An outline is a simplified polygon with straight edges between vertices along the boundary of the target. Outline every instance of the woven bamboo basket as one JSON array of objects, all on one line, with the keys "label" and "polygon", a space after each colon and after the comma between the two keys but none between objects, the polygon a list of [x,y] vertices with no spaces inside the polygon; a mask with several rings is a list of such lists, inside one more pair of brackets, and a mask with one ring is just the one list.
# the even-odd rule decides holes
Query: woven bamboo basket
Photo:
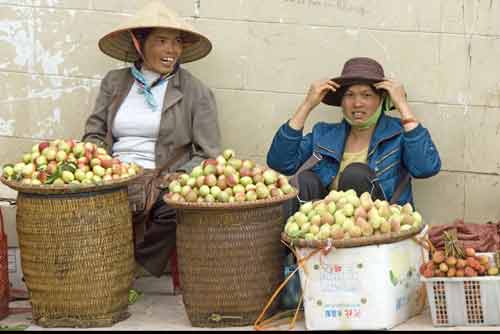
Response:
[{"label": "woven bamboo basket", "polygon": [[[191,323],[194,327],[217,327],[240,326],[252,324],[283,278],[283,266],[285,251],[279,241],[284,222],[282,203],[297,195],[293,193],[276,199],[227,204],[217,203],[180,203],[165,199],[168,205],[177,209],[177,247],[178,261],[184,304]],[[274,313],[276,305],[269,310]]]},{"label": "woven bamboo basket", "polygon": [[17,184],[13,185],[18,192],[16,222],[21,254],[21,263],[32,306],[33,319],[36,324],[43,327],[107,327],[128,317],[128,292],[133,282],[134,257],[131,214],[129,208],[127,189],[127,182],[120,182],[100,186],[65,189],[61,187],[57,190],[51,189],[44,193],[43,188],[27,187]]}]

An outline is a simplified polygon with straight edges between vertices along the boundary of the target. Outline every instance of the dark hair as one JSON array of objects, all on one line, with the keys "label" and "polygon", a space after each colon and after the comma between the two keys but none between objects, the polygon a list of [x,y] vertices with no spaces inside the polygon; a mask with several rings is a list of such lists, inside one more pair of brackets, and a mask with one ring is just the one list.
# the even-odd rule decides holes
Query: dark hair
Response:
[{"label": "dark hair", "polygon": [[144,46],[144,44],[148,36],[153,30],[153,28],[139,28],[133,30],[133,33],[138,40],[140,45],[141,51],[143,50]]}]

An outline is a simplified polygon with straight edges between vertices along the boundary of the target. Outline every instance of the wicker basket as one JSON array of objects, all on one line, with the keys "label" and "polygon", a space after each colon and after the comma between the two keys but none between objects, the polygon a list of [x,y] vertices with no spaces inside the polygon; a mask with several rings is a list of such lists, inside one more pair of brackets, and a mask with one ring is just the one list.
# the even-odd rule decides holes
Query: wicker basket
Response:
[{"label": "wicker basket", "polygon": [[284,222],[282,203],[297,194],[291,194],[276,199],[234,204],[182,203],[166,200],[167,204],[177,209],[177,244],[178,260],[184,304],[191,324],[196,327],[217,327],[240,326],[253,324],[262,309],[283,278],[282,269],[285,252],[279,241]]},{"label": "wicker basket", "polygon": [[134,261],[131,214],[129,210],[126,181],[99,187],[88,187],[67,189],[49,190],[43,194],[43,188],[25,187],[18,184],[14,185],[18,192],[16,222],[21,252],[21,262],[25,281],[29,292],[34,322],[41,327],[107,327],[128,317],[128,292],[133,282]]}]

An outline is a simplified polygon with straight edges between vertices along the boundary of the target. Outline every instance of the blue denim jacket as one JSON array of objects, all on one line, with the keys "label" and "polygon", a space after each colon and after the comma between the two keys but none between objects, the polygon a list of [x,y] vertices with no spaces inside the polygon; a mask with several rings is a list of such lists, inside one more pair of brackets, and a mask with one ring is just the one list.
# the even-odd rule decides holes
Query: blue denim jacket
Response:
[{"label": "blue denim jacket", "polygon": [[[382,113],[370,142],[368,153],[368,164],[375,173],[387,200],[391,199],[400,178],[401,169],[406,169],[413,178],[426,178],[437,174],[441,167],[441,161],[437,150],[427,129],[420,124],[413,130],[405,132],[398,118],[391,117]],[[350,126],[344,119],[339,123],[332,123],[318,122],[313,128],[312,132],[304,136],[302,130],[292,129],[287,122],[281,126],[275,135],[267,156],[267,164],[272,168],[286,175],[293,175],[300,167],[313,153],[321,159],[312,169],[320,178],[325,188],[329,186],[338,172]],[[409,202],[413,204],[411,181],[398,199],[398,204]]]}]

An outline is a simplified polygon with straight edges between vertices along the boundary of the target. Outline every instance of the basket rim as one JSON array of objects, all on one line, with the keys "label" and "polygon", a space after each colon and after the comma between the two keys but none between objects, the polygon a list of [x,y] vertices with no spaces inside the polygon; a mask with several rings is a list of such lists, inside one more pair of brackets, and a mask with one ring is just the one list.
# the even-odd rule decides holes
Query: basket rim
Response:
[{"label": "basket rim", "polygon": [[205,209],[208,210],[218,210],[222,209],[227,210],[235,210],[265,207],[273,206],[281,204],[286,201],[291,199],[298,195],[298,191],[294,189],[295,190],[286,195],[273,198],[269,199],[262,199],[254,201],[251,201],[228,203],[215,202],[211,203],[185,202],[173,201],[167,198],[166,197],[166,193],[163,197],[163,200],[171,207],[176,209],[193,210]]},{"label": "basket rim", "polygon": [[420,281],[426,283],[443,281],[446,282],[453,282],[474,281],[496,281],[500,280],[500,276],[496,275],[497,276],[492,276],[486,275],[486,276],[464,277],[439,277],[425,278],[424,276],[420,276]]},{"label": "basket rim", "polygon": [[131,181],[141,177],[144,173],[144,168],[140,167],[140,168],[136,175],[110,182],[104,182],[98,185],[94,184],[85,185],[79,184],[67,184],[59,186],[49,185],[27,185],[17,181],[7,180],[4,176],[0,176],[0,181],[7,186],[21,193],[44,194],[63,194],[84,193],[126,187]]},{"label": "basket rim", "polygon": [[299,248],[322,248],[330,246],[337,248],[349,248],[372,245],[393,243],[399,241],[407,239],[420,233],[425,228],[426,224],[422,224],[419,228],[412,228],[409,230],[401,232],[392,232],[369,237],[361,237],[344,240],[335,240],[331,239],[323,240],[307,240],[300,238],[296,239],[292,239],[283,231],[281,234],[281,239],[285,242]]}]

